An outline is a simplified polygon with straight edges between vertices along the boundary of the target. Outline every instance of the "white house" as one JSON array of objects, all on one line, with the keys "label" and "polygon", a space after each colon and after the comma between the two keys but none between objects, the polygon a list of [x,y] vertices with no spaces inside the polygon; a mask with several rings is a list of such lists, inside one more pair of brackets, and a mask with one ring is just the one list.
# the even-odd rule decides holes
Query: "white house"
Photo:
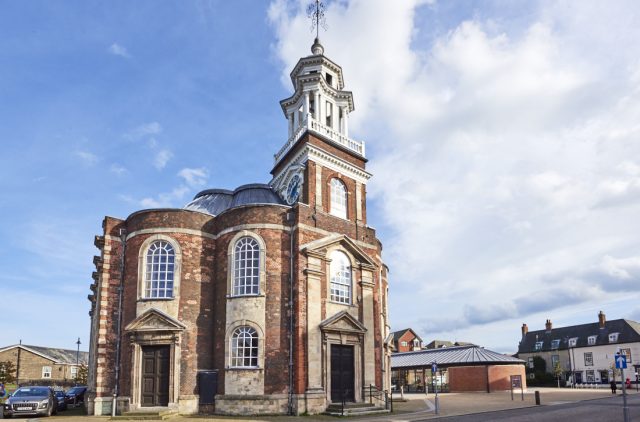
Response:
[{"label": "white house", "polygon": [[619,352],[627,357],[627,369],[625,373],[625,378],[630,378],[633,382],[637,382],[636,375],[640,370],[640,323],[631,320],[621,319],[607,321],[604,313],[600,311],[598,315],[598,322],[565,327],[553,328],[551,321],[547,320],[545,330],[533,331],[529,332],[527,326],[523,323],[522,332],[523,336],[519,346],[518,357],[525,360],[532,364],[534,356],[538,356],[546,360],[546,372],[553,373],[556,362],[560,362],[560,366],[566,375],[566,379],[570,382],[572,373],[577,384],[591,383],[609,383],[613,374],[615,354]]}]

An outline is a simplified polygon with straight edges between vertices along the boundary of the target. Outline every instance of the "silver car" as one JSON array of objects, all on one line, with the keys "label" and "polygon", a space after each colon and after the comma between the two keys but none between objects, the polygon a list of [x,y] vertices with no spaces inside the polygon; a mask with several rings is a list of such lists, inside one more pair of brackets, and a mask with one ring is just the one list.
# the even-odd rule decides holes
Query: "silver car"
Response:
[{"label": "silver car", "polygon": [[57,413],[57,399],[53,391],[50,387],[42,386],[30,386],[28,387],[20,387],[13,393],[5,403],[4,416],[7,417],[25,415],[50,416]]}]

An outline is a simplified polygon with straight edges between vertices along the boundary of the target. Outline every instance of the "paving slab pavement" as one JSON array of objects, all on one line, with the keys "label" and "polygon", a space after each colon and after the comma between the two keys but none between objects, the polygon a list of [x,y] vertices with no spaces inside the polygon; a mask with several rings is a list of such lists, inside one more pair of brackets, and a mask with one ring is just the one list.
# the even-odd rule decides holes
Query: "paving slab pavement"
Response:
[{"label": "paving slab pavement", "polygon": [[[394,402],[394,412],[391,414],[351,417],[347,419],[360,422],[381,422],[386,421],[403,422],[488,412],[536,406],[534,392],[539,390],[542,406],[548,406],[611,397],[611,391],[607,389],[531,388],[524,393],[524,401],[519,393],[515,394],[512,402],[510,392],[478,393],[451,393],[439,394],[440,414],[436,415],[434,411],[434,394],[414,393],[404,395],[406,402]],[[247,422],[259,421],[270,422],[299,422],[336,421],[336,417],[323,415],[303,416],[228,417],[199,415],[197,416],[181,416],[169,419],[176,422],[209,422],[224,421]],[[108,417],[90,417],[76,412],[62,412],[57,416],[47,420],[53,422],[72,422],[108,420]],[[636,396],[637,391],[633,390],[628,393]],[[37,420],[35,419],[20,418],[24,420]],[[36,419],[43,422],[45,419]]]}]

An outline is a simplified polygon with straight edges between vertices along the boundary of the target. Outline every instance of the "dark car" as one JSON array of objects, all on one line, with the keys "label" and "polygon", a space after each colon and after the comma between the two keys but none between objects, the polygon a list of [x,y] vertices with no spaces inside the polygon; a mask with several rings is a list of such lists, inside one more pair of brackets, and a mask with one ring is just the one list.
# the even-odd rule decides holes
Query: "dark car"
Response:
[{"label": "dark car", "polygon": [[86,390],[87,390],[87,386],[77,386],[69,389],[65,394],[65,401],[67,405],[76,405],[84,402],[84,398]]},{"label": "dark car", "polygon": [[4,416],[8,417],[24,415],[50,416],[57,413],[58,402],[53,390],[49,387],[43,386],[31,386],[27,387],[20,387],[12,394],[6,402],[4,412]]},{"label": "dark car", "polygon": [[65,392],[61,390],[56,390],[55,393],[56,399],[57,397],[58,403],[57,410],[60,411],[65,410],[67,409],[66,396]]}]

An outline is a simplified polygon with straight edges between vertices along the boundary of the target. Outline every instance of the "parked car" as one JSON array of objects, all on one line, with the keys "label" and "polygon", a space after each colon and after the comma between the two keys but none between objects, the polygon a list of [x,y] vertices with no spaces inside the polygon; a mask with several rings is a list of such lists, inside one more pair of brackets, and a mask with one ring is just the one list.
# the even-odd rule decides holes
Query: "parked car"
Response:
[{"label": "parked car", "polygon": [[57,410],[60,411],[65,410],[67,409],[66,396],[65,392],[61,390],[56,390],[55,393],[56,399],[57,397],[58,403]]},{"label": "parked car", "polygon": [[77,386],[69,389],[65,394],[65,401],[67,405],[76,405],[84,402],[84,398],[86,390],[87,390],[87,386]]},{"label": "parked car", "polygon": [[58,402],[53,390],[49,387],[43,386],[31,386],[27,387],[20,387],[12,394],[6,402],[3,416],[8,417],[25,415],[50,416],[57,413]]}]

